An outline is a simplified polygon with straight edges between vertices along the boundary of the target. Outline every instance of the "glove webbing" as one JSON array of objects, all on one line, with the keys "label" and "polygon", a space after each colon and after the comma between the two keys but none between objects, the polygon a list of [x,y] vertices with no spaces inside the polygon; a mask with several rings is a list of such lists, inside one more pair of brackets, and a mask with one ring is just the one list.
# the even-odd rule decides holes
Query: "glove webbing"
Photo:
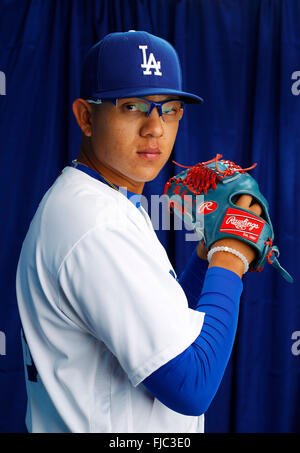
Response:
[{"label": "glove webbing", "polygon": [[[222,160],[221,162],[228,165],[226,169],[222,172],[218,167],[218,161],[222,158],[222,154],[217,154],[216,157],[206,162],[199,163],[191,167],[182,165],[174,161],[171,162],[183,168],[190,169],[187,173],[185,178],[182,180],[182,184],[187,186],[187,188],[196,195],[202,194],[202,190],[205,195],[210,188],[215,189],[218,181],[237,172],[243,173],[254,168],[258,164],[254,163],[251,167],[244,169],[232,162],[227,160]],[[168,188],[176,178],[175,176],[170,179],[165,188],[165,195]],[[215,168],[207,167],[207,165],[215,162]]]}]

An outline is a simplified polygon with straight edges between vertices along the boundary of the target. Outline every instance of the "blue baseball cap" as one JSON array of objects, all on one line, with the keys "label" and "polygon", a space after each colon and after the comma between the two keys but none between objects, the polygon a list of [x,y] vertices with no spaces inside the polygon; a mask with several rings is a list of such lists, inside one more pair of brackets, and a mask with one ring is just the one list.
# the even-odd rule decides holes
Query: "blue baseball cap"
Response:
[{"label": "blue baseball cap", "polygon": [[119,32],[108,34],[88,51],[83,63],[81,78],[80,97],[84,99],[107,99],[154,95],[177,95],[186,103],[202,103],[203,99],[197,95],[182,91],[182,76],[179,58],[174,48],[165,40],[147,32],[131,30],[127,32]]}]

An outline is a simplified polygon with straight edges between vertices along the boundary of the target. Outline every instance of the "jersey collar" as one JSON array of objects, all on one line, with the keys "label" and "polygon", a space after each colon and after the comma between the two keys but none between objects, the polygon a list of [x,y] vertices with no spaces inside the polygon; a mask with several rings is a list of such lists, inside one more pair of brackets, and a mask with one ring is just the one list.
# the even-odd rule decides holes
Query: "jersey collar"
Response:
[{"label": "jersey collar", "polygon": [[[111,187],[102,176],[102,175],[98,173],[98,172],[87,166],[85,164],[79,163],[75,160],[72,161],[72,166],[77,169],[100,181],[110,187]],[[138,208],[140,208],[141,204],[141,194],[137,194],[133,192],[126,190],[123,188],[119,186],[115,185],[118,190],[124,195]]]}]

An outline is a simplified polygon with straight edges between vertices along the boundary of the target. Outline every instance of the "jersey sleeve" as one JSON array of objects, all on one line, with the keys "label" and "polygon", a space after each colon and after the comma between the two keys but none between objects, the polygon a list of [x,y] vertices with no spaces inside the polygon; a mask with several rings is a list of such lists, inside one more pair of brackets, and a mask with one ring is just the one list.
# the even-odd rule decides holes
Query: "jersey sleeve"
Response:
[{"label": "jersey sleeve", "polygon": [[134,226],[128,225],[125,229],[108,227],[97,227],[87,233],[73,248],[61,265],[58,274],[59,292],[59,308],[74,320],[78,318],[87,331],[105,344],[111,353],[115,355],[134,387],[165,363],[185,350],[198,336],[203,325],[204,313],[190,309],[184,292],[180,285],[172,275],[157,242],[153,242],[153,238]]},{"label": "jersey sleeve", "polygon": [[243,288],[243,283],[239,276],[230,270],[218,267],[211,267],[207,271],[201,295],[195,309],[206,313],[203,326],[199,337],[183,352],[171,360],[145,379],[143,383],[150,392],[165,405],[171,409],[182,414],[196,416],[206,412],[220,385],[231,353],[237,328],[240,299]]}]

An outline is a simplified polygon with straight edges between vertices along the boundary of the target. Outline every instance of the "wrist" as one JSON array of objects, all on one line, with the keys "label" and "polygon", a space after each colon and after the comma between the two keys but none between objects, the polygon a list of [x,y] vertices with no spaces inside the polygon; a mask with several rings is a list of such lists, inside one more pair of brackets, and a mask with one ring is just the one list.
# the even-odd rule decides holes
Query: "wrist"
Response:
[{"label": "wrist", "polygon": [[245,265],[241,258],[237,256],[232,253],[225,251],[215,251],[210,258],[209,267],[221,267],[236,273],[241,279],[245,271]]}]

